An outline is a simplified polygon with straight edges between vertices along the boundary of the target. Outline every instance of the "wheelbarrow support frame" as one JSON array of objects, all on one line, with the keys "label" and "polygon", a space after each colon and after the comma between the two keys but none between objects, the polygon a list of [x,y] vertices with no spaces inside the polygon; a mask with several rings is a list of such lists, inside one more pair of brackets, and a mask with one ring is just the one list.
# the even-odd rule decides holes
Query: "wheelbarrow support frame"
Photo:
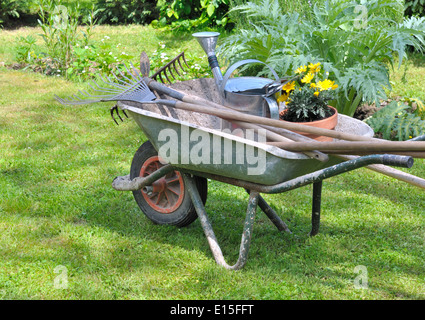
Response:
[{"label": "wheelbarrow support frame", "polygon": [[249,194],[249,198],[248,205],[242,236],[239,253],[239,257],[237,261],[234,265],[229,265],[225,260],[221,249],[219,245],[211,224],[208,217],[200,196],[192,177],[191,179],[188,174],[184,174],[184,180],[196,211],[200,220],[203,230],[209,244],[211,250],[216,262],[227,269],[234,270],[240,269],[246,264],[250,245],[257,206],[260,197],[258,192],[252,190]]},{"label": "wheelbarrow support frame", "polygon": [[[389,155],[383,155],[379,154],[360,157],[334,165],[330,167],[307,174],[279,184],[268,186],[221,176],[202,172],[180,169],[170,165],[165,166],[158,170],[153,174],[146,178],[137,178],[130,181],[128,176],[116,178],[113,183],[114,189],[122,191],[139,190],[150,185],[169,171],[178,170],[182,173],[186,187],[199,218],[210,248],[216,262],[227,269],[236,270],[243,268],[247,261],[252,235],[257,206],[261,209],[278,229],[280,231],[290,232],[287,226],[282,220],[260,195],[260,193],[281,193],[301,187],[309,184],[313,184],[312,218],[312,228],[310,232],[310,236],[314,236],[319,232],[322,185],[322,180],[372,164],[381,164],[409,168],[413,165],[413,159],[407,156]],[[249,193],[249,198],[239,252],[239,256],[237,261],[234,265],[230,265],[226,262],[208,217],[202,200],[200,196],[194,180],[191,176],[192,174],[226,183],[244,188]]]},{"label": "wheelbarrow support frame", "polygon": [[[320,221],[321,202],[322,184],[323,180],[337,175],[363,167],[372,164],[382,164],[409,168],[413,165],[413,161],[412,157],[392,155],[370,155],[347,161],[273,186],[264,186],[233,179],[207,174],[204,176],[220,181],[245,188],[249,195],[249,200],[245,220],[241,241],[238,261],[233,265],[229,265],[225,260],[218,242],[195,184],[189,173],[184,173],[184,180],[198,216],[216,263],[227,269],[236,270],[243,268],[247,261],[253,229],[257,206],[259,206],[280,231],[285,231],[290,232],[286,225],[275,212],[260,195],[259,192],[272,193],[280,193],[301,187],[313,183],[312,215],[312,228],[309,234],[311,236],[317,235],[319,231]],[[196,175],[201,175],[197,171]]]}]

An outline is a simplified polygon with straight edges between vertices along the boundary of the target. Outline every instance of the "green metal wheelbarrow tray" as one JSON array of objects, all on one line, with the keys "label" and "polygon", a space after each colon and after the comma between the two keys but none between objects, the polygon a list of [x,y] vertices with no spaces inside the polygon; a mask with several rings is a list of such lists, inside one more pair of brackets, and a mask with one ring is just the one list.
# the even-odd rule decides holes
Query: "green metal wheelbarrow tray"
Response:
[{"label": "green metal wheelbarrow tray", "polygon": [[[413,164],[413,158],[405,156],[382,154],[362,156],[346,161],[330,154],[328,162],[322,162],[300,153],[289,152],[230,132],[223,132],[221,120],[213,116],[149,104],[127,103],[118,102],[118,107],[131,115],[148,139],[137,151],[133,158],[129,175],[117,177],[112,184],[115,189],[121,191],[132,191],[137,204],[146,216],[155,223],[173,225],[180,227],[187,226],[199,217],[204,232],[216,262],[227,269],[241,269],[247,261],[257,207],[259,207],[280,231],[290,232],[289,228],[261,196],[260,193],[273,194],[286,192],[313,183],[312,212],[312,228],[309,235],[316,235],[319,230],[322,181],[343,173],[373,164],[379,164],[410,168]],[[208,178],[217,181],[244,188],[249,195],[238,260],[234,265],[229,265],[224,258],[205,209]],[[370,136],[374,135],[372,129],[364,123],[353,118],[339,115],[339,123],[336,130]],[[248,150],[259,160],[262,154],[265,167],[256,174],[254,164],[241,158],[241,153]],[[204,147],[211,153],[199,156],[200,142],[203,139],[210,142]],[[164,163],[164,156],[168,159]]]}]

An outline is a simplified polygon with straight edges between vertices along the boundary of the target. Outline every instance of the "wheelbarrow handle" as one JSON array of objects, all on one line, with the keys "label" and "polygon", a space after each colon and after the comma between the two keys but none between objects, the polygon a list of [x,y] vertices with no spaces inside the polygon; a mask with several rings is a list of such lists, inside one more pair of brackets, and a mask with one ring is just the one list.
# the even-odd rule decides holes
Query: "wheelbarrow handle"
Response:
[{"label": "wheelbarrow handle", "polygon": [[407,168],[411,168],[413,165],[414,161],[412,157],[408,156],[393,155],[389,154],[384,154],[383,157],[382,161],[384,165],[402,167]]},{"label": "wheelbarrow handle", "polygon": [[385,154],[375,154],[354,158],[344,162],[313,172],[273,185],[264,185],[226,177],[212,174],[205,174],[202,176],[226,183],[262,193],[273,194],[281,193],[330,178],[359,168],[374,164],[378,164],[410,168],[413,164],[413,158],[409,156],[405,156]]},{"label": "wheelbarrow handle", "polygon": [[113,188],[118,191],[134,191],[143,189],[145,187],[149,186],[156,181],[165,175],[174,170],[171,165],[167,164],[157,170],[148,176],[146,177],[137,177],[131,180],[129,175],[123,176],[119,176],[114,179],[112,183]]}]

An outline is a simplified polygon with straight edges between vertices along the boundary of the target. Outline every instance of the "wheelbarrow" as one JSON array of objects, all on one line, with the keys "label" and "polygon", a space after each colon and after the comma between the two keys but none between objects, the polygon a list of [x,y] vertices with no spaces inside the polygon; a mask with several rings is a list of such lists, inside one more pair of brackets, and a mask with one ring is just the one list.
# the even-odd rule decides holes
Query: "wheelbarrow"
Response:
[{"label": "wheelbarrow", "polygon": [[[290,232],[286,224],[262,197],[260,193],[273,194],[286,192],[313,183],[311,237],[319,233],[321,204],[322,181],[343,173],[373,164],[379,164],[410,168],[413,164],[413,159],[408,156],[381,154],[362,156],[346,161],[334,155],[329,155],[329,160],[325,162],[309,157],[305,154],[287,151],[264,143],[242,131],[230,132],[222,130],[222,121],[215,116],[149,104],[130,102],[118,102],[118,107],[130,115],[143,131],[148,139],[136,152],[132,161],[129,175],[117,177],[112,184],[113,188],[120,191],[132,191],[134,198],[141,210],[152,222],[180,227],[188,226],[199,217],[204,232],[215,260],[219,265],[232,270],[241,269],[247,261],[257,207],[263,211],[279,231]],[[244,188],[249,195],[238,260],[232,266],[226,262],[205,209],[209,179]],[[216,91],[204,89],[213,87],[210,79],[198,79],[173,84],[171,87],[192,92],[198,88],[205,88],[196,92],[198,95],[212,101],[220,101]],[[374,131],[363,122],[340,114],[338,124],[335,130],[359,135],[372,136]]]}]

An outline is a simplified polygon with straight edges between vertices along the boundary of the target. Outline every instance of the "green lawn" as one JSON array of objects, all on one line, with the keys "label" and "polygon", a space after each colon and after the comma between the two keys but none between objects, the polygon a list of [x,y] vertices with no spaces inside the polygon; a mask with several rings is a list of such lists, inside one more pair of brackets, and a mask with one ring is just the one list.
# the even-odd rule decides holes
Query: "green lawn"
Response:
[{"label": "green lawn", "polygon": [[[0,153],[0,231],[0,298],[5,299],[365,299],[425,299],[425,236],[424,191],[410,185],[364,169],[345,174],[325,181],[322,202],[322,222],[319,236],[310,238],[311,185],[282,194],[264,196],[293,231],[292,235],[279,233],[259,209],[257,215],[248,262],[244,269],[236,272],[216,266],[199,222],[181,229],[153,224],[141,213],[130,192],[116,192],[110,185],[115,176],[128,174],[133,154],[146,139],[136,123],[129,119],[117,127],[109,116],[109,109],[114,103],[73,107],[60,105],[53,98],[54,93],[64,97],[86,86],[58,78],[0,67]],[[243,190],[209,180],[207,210],[228,263],[234,263],[237,258],[248,195]],[[142,49],[149,53],[156,49],[157,41],[166,41],[170,48],[191,50],[198,47],[193,39],[173,37],[146,27],[129,26],[125,27],[97,27],[95,37],[110,36],[112,41],[123,43],[136,57]],[[417,80],[402,84],[398,73],[394,74],[395,95],[413,94],[424,98],[424,90],[418,81],[425,70],[419,59],[412,69],[411,79]],[[0,62],[13,63],[13,42],[16,36],[39,33],[40,29],[25,28],[13,31],[0,30]],[[367,267],[368,289],[360,289],[355,287],[358,266]],[[418,159],[412,169],[406,171],[425,178],[425,162]]]}]

